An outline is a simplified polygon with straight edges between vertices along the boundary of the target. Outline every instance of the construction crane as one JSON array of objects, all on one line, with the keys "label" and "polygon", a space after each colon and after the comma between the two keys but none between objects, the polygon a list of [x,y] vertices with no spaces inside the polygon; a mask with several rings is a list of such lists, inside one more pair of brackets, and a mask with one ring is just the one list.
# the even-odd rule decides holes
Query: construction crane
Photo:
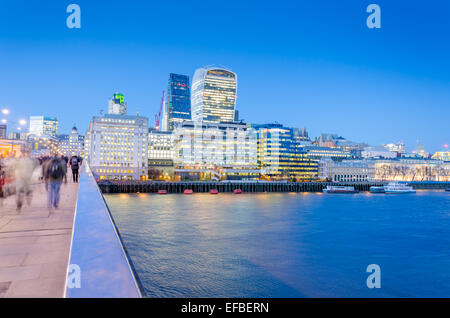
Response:
[{"label": "construction crane", "polygon": [[162,96],[160,107],[158,114],[155,115],[155,128],[158,132],[160,127],[161,114],[163,107],[164,103],[164,99],[165,91],[163,91]]}]

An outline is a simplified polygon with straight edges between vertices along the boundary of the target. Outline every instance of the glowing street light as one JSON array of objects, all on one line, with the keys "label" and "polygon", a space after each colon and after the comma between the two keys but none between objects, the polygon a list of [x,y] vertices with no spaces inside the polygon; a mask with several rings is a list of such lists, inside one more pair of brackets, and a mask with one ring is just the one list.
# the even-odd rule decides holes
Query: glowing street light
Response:
[{"label": "glowing street light", "polygon": [[28,123],[27,122],[25,119],[21,119],[20,121],[19,119],[19,124],[23,126],[24,126]]},{"label": "glowing street light", "polygon": [[1,112],[3,113],[1,114],[8,115],[10,111],[9,110],[5,108],[4,110],[3,108]]},{"label": "glowing street light", "polygon": [[7,120],[6,119],[2,119],[1,122],[5,124],[6,122],[7,124]]}]

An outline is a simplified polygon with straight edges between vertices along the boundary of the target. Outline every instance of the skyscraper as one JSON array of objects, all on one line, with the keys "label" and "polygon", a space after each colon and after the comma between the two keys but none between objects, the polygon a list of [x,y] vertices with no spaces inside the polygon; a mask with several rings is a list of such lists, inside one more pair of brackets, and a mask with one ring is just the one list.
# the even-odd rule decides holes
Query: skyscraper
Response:
[{"label": "skyscraper", "polygon": [[127,105],[124,101],[124,95],[120,93],[116,92],[117,93],[114,93],[112,98],[109,102],[108,110],[108,114],[122,115],[126,115],[127,111]]},{"label": "skyscraper", "polygon": [[45,135],[47,136],[56,137],[58,133],[58,121],[56,117],[38,116],[30,116],[30,120],[29,121],[30,125],[29,130],[30,134],[35,134],[33,135],[41,136]]},{"label": "skyscraper", "polygon": [[0,124],[0,138],[2,139],[6,139],[7,133],[6,134],[7,130],[7,125],[5,124]]},{"label": "skyscraper", "polygon": [[193,121],[202,121],[212,123],[229,122],[233,122],[235,118],[235,108],[237,85],[237,75],[229,70],[212,67],[206,67],[195,70],[191,91],[192,105],[192,117]]},{"label": "skyscraper", "polygon": [[176,125],[186,120],[191,120],[191,97],[190,93],[189,76],[171,73],[169,75],[169,82],[167,100],[167,114],[165,119],[163,116],[163,120],[167,120],[167,129],[172,131]]}]

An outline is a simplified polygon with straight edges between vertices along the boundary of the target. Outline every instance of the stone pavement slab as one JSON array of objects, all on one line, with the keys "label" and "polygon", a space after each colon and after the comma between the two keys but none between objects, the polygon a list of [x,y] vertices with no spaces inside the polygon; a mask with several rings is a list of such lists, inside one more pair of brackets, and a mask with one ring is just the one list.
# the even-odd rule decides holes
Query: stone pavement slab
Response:
[{"label": "stone pavement slab", "polygon": [[47,194],[43,182],[33,185],[33,197],[30,207],[25,203],[20,211],[16,211],[14,195],[3,200],[3,205],[0,205],[0,297],[13,297],[17,298],[28,297],[33,298],[52,297],[64,297],[65,281],[69,257],[78,187],[76,183],[69,182],[61,186],[61,195],[59,208],[50,212],[47,206]]}]

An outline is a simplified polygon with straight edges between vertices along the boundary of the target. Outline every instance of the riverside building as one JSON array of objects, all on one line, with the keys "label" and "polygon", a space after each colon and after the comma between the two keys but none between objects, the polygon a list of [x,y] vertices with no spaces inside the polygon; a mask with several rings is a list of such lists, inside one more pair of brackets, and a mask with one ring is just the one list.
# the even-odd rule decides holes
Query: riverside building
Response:
[{"label": "riverside building", "polygon": [[257,147],[255,131],[243,123],[212,123],[185,121],[174,130],[174,159],[175,173],[180,180],[192,179],[195,180],[217,180],[232,179],[247,180],[259,178],[259,170],[257,167]]},{"label": "riverside building", "polygon": [[192,105],[192,121],[202,121],[208,123],[233,122],[235,118],[235,107],[237,87],[237,75],[229,70],[213,67],[206,67],[195,70],[191,91]]},{"label": "riverside building", "polygon": [[70,134],[60,135],[58,137],[58,142],[59,140],[58,146],[59,152],[63,155],[70,157],[73,156],[77,156],[84,157],[84,136],[79,134],[77,129],[74,125]]},{"label": "riverside building", "polygon": [[151,128],[148,135],[148,178],[154,180],[172,180],[174,177],[173,161],[174,157],[174,142],[173,133],[169,131],[161,131]]},{"label": "riverside building", "polygon": [[400,157],[402,158],[378,160],[375,161],[375,177],[377,180],[398,181],[450,181],[450,162],[446,162],[441,160],[437,160],[424,158],[408,158]]},{"label": "riverside building", "polygon": [[336,182],[362,182],[373,181],[375,178],[375,165],[373,161],[363,160],[345,160],[338,162],[333,161],[329,158],[325,158],[319,162],[319,171],[321,179],[327,179]]},{"label": "riverside building", "polygon": [[450,151],[441,151],[434,153],[432,157],[431,158],[436,160],[449,161],[450,163]]},{"label": "riverside building", "polygon": [[172,131],[175,129],[173,128],[186,120],[191,120],[191,97],[189,81],[189,76],[171,73],[169,75],[169,83],[167,99],[167,130]]},{"label": "riverside building", "polygon": [[109,114],[102,117],[94,117],[90,123],[85,139],[85,158],[97,178],[101,180],[146,180],[148,173],[148,118],[140,116],[129,116]]},{"label": "riverside building", "polygon": [[306,152],[302,148],[301,144],[295,139],[294,129],[284,127],[280,124],[266,124],[264,125],[251,125],[257,132],[257,144],[258,164],[261,170],[262,178],[268,180],[283,180],[300,181],[313,180],[318,178],[318,162],[308,157]]}]

